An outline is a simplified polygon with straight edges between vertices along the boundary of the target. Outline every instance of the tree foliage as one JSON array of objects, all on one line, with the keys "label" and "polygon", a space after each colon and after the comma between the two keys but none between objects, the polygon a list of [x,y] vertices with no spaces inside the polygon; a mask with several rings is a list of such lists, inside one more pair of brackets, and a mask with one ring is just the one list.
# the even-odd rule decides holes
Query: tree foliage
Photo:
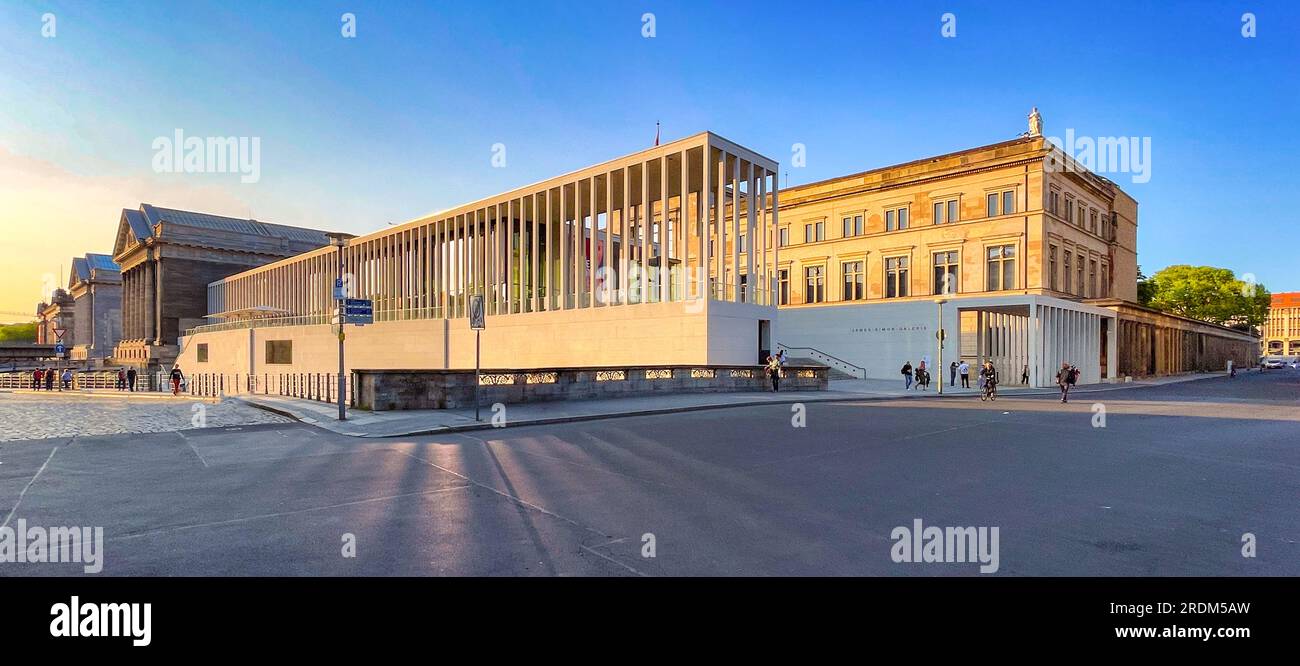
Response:
[{"label": "tree foliage", "polygon": [[1217,324],[1259,326],[1267,319],[1271,295],[1263,285],[1241,280],[1229,269],[1205,266],[1176,265],[1165,268],[1146,280],[1139,271],[1139,301],[1141,302],[1144,283],[1149,291],[1147,306],[1164,311]]},{"label": "tree foliage", "polygon": [[0,342],[34,342],[36,338],[36,322],[27,323],[0,325]]}]

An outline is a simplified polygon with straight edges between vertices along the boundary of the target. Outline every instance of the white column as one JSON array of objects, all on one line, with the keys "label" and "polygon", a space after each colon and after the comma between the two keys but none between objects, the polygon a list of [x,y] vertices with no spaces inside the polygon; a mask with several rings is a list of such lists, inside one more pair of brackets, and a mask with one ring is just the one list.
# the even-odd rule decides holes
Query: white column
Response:
[{"label": "white column", "polygon": [[746,249],[746,285],[744,296],[745,302],[754,302],[753,296],[756,290],[758,277],[754,271],[755,266],[754,257],[760,244],[756,232],[755,223],[758,203],[757,198],[757,184],[755,180],[755,166],[753,162],[749,162],[746,175],[746,190],[747,206],[746,235],[748,245]]},{"label": "white column", "polygon": [[619,303],[626,304],[631,302],[628,295],[630,257],[631,253],[632,226],[630,222],[631,198],[631,186],[630,165],[625,165],[622,170],[622,197],[620,217],[620,228],[622,238],[618,255],[618,277]]},{"label": "white column", "polygon": [[726,252],[726,194],[727,172],[726,166],[727,154],[724,150],[719,149],[717,172],[718,176],[717,193],[715,204],[716,214],[715,254],[717,258],[715,276],[719,292],[717,298],[721,300],[726,300],[726,278],[725,274]]},{"label": "white column", "polygon": [[640,282],[640,294],[638,302],[647,303],[653,300],[650,295],[650,285],[649,260],[651,255],[650,238],[653,223],[652,214],[652,201],[650,197],[650,183],[648,177],[650,166],[650,161],[643,161],[641,165],[641,190],[638,227],[640,234],[639,278]]},{"label": "white column", "polygon": [[568,295],[571,291],[569,274],[572,262],[570,258],[571,250],[571,243],[566,242],[566,235],[568,227],[566,219],[566,200],[565,185],[561,184],[559,188],[559,238],[558,243],[560,251],[560,265],[559,296],[557,309],[564,310],[567,306]]},{"label": "white column", "polygon": [[658,278],[659,300],[663,302],[669,301],[670,273],[669,250],[670,246],[669,201],[669,180],[668,176],[669,164],[668,155],[664,154],[660,159],[661,171],[660,185],[661,189],[660,196],[661,215],[658,238],[659,242],[659,257]]},{"label": "white column", "polygon": [[731,270],[730,279],[733,285],[731,301],[740,303],[739,282],[739,268],[740,206],[741,158],[737,155],[733,159],[732,176],[732,249],[730,253],[731,259]]},{"label": "white column", "polygon": [[1038,307],[1036,302],[1031,302],[1029,306],[1028,332],[1029,334],[1028,361],[1030,368],[1030,386],[1039,387],[1041,367],[1041,327],[1038,320],[1041,311]]},{"label": "white column", "polygon": [[[586,279],[588,283],[588,291],[590,302],[590,307],[595,307],[596,300],[595,295],[595,270],[598,266],[595,262],[595,247],[601,236],[601,227],[598,223],[601,216],[597,215],[599,208],[597,197],[599,193],[599,181],[595,178],[595,174],[591,174],[591,233],[589,241],[585,241],[588,269]],[[606,215],[604,219],[604,224],[610,224],[610,216]]]},{"label": "white column", "polygon": [[698,284],[697,289],[697,297],[704,299],[709,299],[709,268],[711,260],[709,249],[711,210],[710,204],[711,184],[711,147],[706,143],[702,150],[702,180],[697,202],[699,206],[699,245],[697,259]]}]

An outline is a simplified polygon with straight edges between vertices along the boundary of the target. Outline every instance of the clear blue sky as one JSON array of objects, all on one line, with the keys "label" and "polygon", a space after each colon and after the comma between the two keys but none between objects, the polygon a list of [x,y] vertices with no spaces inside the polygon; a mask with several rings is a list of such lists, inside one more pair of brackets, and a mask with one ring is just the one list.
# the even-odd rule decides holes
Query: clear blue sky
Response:
[{"label": "clear blue sky", "polygon": [[[160,180],[156,204],[203,209],[205,200],[186,200],[166,179],[194,178],[233,204],[218,212],[361,233],[645,147],[660,120],[666,140],[709,129],[781,161],[792,185],[1011,138],[1023,131],[1030,106],[1040,107],[1050,136],[1072,128],[1080,135],[1152,137],[1151,180],[1146,185],[1111,176],[1140,202],[1140,264],[1149,273],[1171,263],[1212,264],[1255,275],[1273,291],[1299,290],[1296,159],[1300,154],[1300,2],[976,2],[728,3],[639,1],[406,3],[402,2],[0,2],[0,152],[47,162],[90,184],[112,178]],[[153,174],[151,142],[176,128],[194,136],[261,136],[261,181],[242,185],[236,176]],[[81,251],[110,249],[117,210],[104,204],[103,235]],[[788,169],[793,143],[807,145],[808,166]],[[1248,10],[1257,16],[1258,37],[1241,37],[1241,15]],[[340,14],[357,15],[357,38],[340,36]],[[942,13],[957,15],[957,38],[940,37]],[[491,145],[506,144],[508,168],[491,168]],[[41,14],[56,15],[57,37],[41,37]],[[657,37],[642,38],[642,13],[655,13]]]}]

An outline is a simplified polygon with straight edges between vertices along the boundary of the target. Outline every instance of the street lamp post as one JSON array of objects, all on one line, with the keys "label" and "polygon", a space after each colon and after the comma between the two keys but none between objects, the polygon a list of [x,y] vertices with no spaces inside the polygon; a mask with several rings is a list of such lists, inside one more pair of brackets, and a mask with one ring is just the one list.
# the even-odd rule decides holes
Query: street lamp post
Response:
[{"label": "street lamp post", "polygon": [[344,289],[343,274],[344,263],[343,250],[348,244],[353,235],[340,233],[329,233],[330,245],[337,249],[337,270],[333,296],[336,303],[336,317],[338,325],[338,370],[337,395],[338,421],[346,421],[346,409],[345,405],[346,385],[344,339],[344,301],[346,294]]},{"label": "street lamp post", "polygon": [[945,339],[946,335],[943,326],[943,306],[947,301],[944,299],[936,299],[938,314],[938,326],[936,334],[938,349],[937,357],[938,361],[936,368],[939,373],[937,388],[938,394],[943,394],[944,385],[943,380],[945,369],[943,363],[943,352]]}]

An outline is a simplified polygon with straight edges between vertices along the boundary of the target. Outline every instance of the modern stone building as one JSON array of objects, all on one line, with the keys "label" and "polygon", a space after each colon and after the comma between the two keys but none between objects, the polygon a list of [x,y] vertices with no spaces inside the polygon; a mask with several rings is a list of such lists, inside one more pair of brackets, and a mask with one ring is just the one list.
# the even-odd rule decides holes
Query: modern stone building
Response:
[{"label": "modern stone building", "polygon": [[1271,356],[1300,356],[1300,291],[1272,294],[1268,319],[1262,328],[1261,354]]},{"label": "modern stone building", "polygon": [[109,255],[91,253],[73,259],[68,288],[69,295],[74,299],[76,312],[70,349],[70,359],[95,363],[109,359],[120,336],[121,324],[121,278],[119,268]]},{"label": "modern stone building", "polygon": [[[942,363],[991,360],[1007,381],[1017,381],[1027,365],[1032,385],[1050,385],[1062,361],[1079,366],[1084,382],[1112,381],[1124,376],[1198,369],[1229,356],[1247,363],[1246,337],[1238,332],[1177,317],[1156,317],[1136,306],[1137,202],[1111,181],[1088,170],[1041,136],[1041,117],[1033,113],[1028,133],[1012,140],[781,190],[777,291],[781,308],[779,341],[794,357],[807,356],[859,376],[896,379],[903,363],[927,360],[932,368],[939,360],[938,328],[946,332]],[[1193,334],[1209,342],[1201,363],[1176,362],[1172,351],[1153,366],[1123,349],[1125,341],[1146,340],[1145,335],[1119,335],[1121,327],[1151,326],[1160,340],[1187,344]],[[1103,307],[1122,302],[1134,307]]]},{"label": "modern stone building", "polygon": [[[486,323],[481,346],[483,367],[519,370],[649,365],[755,365],[771,345],[776,250],[771,230],[779,218],[763,210],[775,198],[776,162],[720,137],[706,132],[355,238],[343,248],[324,247],[216,281],[208,289],[208,308],[221,321],[186,333],[180,364],[190,372],[249,376],[337,372],[337,333],[329,323],[335,304],[330,290],[341,258],[349,295],[374,301],[376,324],[346,329],[349,369],[468,369],[475,365],[475,336],[467,318],[472,295],[485,296]],[[729,238],[757,239],[742,254]]]},{"label": "modern stone building", "polygon": [[172,363],[178,352],[177,340],[185,328],[202,325],[208,312],[207,294],[208,284],[242,271],[327,245],[326,232],[257,221],[158,207],[143,203],[138,210],[122,210],[112,259],[120,266],[122,287],[122,336],[113,353],[114,363],[142,366]]}]

